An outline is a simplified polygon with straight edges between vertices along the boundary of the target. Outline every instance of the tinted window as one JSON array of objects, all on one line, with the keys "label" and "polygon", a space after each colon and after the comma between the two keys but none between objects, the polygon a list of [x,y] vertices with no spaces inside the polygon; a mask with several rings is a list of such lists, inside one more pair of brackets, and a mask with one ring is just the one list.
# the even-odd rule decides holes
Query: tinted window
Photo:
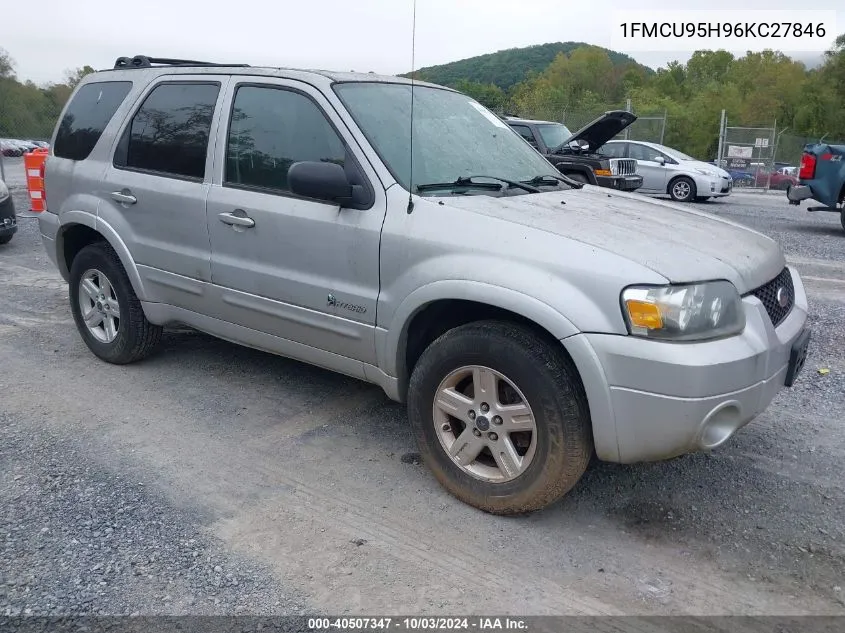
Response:
[{"label": "tinted window", "polygon": [[625,143],[608,143],[599,150],[602,155],[612,158],[623,158],[625,154]]},{"label": "tinted window", "polygon": [[547,147],[551,149],[558,148],[573,135],[568,128],[562,124],[544,124],[537,126],[538,131]]},{"label": "tinted window", "polygon": [[85,85],[74,95],[59,125],[54,147],[54,156],[75,160],[83,160],[87,158],[95,146],[108,123],[131,89],[133,82],[98,82]]},{"label": "tinted window", "polygon": [[233,184],[285,191],[289,190],[287,174],[291,164],[300,161],[334,162],[343,165],[345,158],[345,146],[318,106],[306,96],[296,92],[268,87],[243,86],[238,89],[235,97],[227,145],[225,182]]},{"label": "tinted window", "polygon": [[211,124],[219,89],[219,84],[160,84],[150,93],[132,120],[124,135],[115,157],[115,165],[136,169],[153,171],[183,177],[202,179],[204,175]]},{"label": "tinted window", "polygon": [[647,146],[631,143],[633,144],[629,144],[629,157],[639,160],[650,161],[655,161],[656,156],[662,156],[661,152]]},{"label": "tinted window", "polygon": [[533,134],[530,128],[524,125],[512,124],[511,127],[520,134],[523,138],[532,143],[536,142]]}]

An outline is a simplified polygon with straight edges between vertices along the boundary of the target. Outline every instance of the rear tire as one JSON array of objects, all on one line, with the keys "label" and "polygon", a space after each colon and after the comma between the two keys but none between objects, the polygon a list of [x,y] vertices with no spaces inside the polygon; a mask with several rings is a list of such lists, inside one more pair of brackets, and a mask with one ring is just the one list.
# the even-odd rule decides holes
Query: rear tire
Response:
[{"label": "rear tire", "polygon": [[696,186],[694,182],[690,177],[682,176],[674,179],[670,182],[667,191],[674,201],[679,202],[688,202],[694,200],[696,196]]},{"label": "rear tire", "polygon": [[82,248],[73,260],[70,271],[69,295],[72,313],[78,329],[85,343],[96,356],[107,362],[115,364],[126,364],[140,360],[150,355],[156,348],[161,338],[163,328],[152,324],[146,319],[141,304],[115,251],[106,242],[98,242]]},{"label": "rear tire", "polygon": [[593,454],[591,423],[585,393],[577,370],[563,351],[525,327],[500,321],[482,321],[456,327],[435,340],[424,352],[413,370],[409,386],[408,409],[410,422],[423,460],[444,488],[463,502],[490,513],[506,515],[536,511],[561,498],[579,481]]},{"label": "rear tire", "polygon": [[844,206],[842,210],[840,213],[840,220],[843,230],[845,230],[845,208]]},{"label": "rear tire", "polygon": [[4,245],[10,242],[13,237],[13,233],[8,235],[0,236],[0,245]]}]

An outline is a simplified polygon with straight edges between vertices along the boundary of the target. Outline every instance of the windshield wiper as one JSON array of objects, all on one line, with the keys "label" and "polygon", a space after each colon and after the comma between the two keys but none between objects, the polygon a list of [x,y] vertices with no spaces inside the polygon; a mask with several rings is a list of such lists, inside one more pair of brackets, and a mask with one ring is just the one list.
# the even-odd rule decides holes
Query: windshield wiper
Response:
[{"label": "windshield wiper", "polygon": [[501,191],[504,186],[493,183],[477,182],[472,178],[486,178],[500,181],[510,187],[514,187],[522,189],[531,193],[539,193],[540,189],[530,184],[503,178],[496,176],[463,176],[452,182],[440,183],[428,183],[414,186],[418,192],[440,189],[473,188]]},{"label": "windshield wiper", "polygon": [[530,180],[524,182],[530,185],[541,186],[545,184],[551,184],[550,180],[555,180],[579,189],[583,187],[584,183],[572,179],[564,175],[559,175],[543,174],[535,177]]}]

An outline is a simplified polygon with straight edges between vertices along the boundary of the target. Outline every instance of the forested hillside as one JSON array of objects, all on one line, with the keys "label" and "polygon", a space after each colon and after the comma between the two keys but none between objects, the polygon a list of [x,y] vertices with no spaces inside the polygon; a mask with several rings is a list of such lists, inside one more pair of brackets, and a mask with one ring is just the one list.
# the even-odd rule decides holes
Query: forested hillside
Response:
[{"label": "forested hillside", "polygon": [[42,86],[38,86],[30,81],[21,81],[16,77],[14,60],[0,47],[0,138],[39,139],[47,139],[52,132],[59,114],[73,89],[84,76],[95,70],[89,66],[67,72],[64,82]]},{"label": "forested hillside", "polygon": [[[546,69],[560,53],[568,55],[575,50],[588,45],[578,42],[558,42],[519,48],[509,49],[436,66],[418,69],[414,76],[420,79],[443,85],[452,85],[462,80],[482,84],[493,84],[505,90],[524,80],[533,73],[539,73]],[[633,59],[626,55],[607,50],[608,57],[615,66],[637,65]]]},{"label": "forested hillside", "polygon": [[738,57],[725,51],[699,51],[685,64],[674,62],[654,72],[628,58],[599,47],[580,45],[565,52],[558,52],[547,66],[538,71],[535,66],[523,80],[513,83],[514,76],[523,72],[523,66],[493,74],[489,68],[499,68],[508,59],[534,59],[538,65],[543,57],[530,51],[564,45],[547,45],[493,54],[421,71],[416,77],[451,86],[471,95],[492,109],[531,117],[563,121],[573,127],[579,126],[604,110],[624,107],[629,98],[635,114],[666,116],[665,143],[707,160],[715,158],[721,110],[725,108],[730,126],[777,127],[778,132],[789,132],[782,138],[799,147],[807,139],[845,140],[845,38],[844,34],[826,55],[823,66],[811,69],[781,53],[774,51],[751,53]]}]

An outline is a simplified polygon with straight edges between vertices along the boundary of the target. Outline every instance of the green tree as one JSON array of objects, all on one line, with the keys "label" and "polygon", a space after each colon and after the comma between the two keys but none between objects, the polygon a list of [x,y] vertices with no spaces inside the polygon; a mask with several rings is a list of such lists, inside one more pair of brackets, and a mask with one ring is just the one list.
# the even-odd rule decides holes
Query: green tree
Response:
[{"label": "green tree", "polygon": [[489,109],[495,111],[499,111],[504,107],[506,100],[505,92],[500,88],[494,84],[485,84],[464,80],[460,80],[453,87],[457,90],[471,97]]},{"label": "green tree", "polygon": [[15,65],[14,61],[5,49],[0,48],[0,79],[10,79],[15,77],[15,73],[14,69]]},{"label": "green tree", "polygon": [[71,70],[67,70],[65,73],[65,84],[72,90],[81,82],[84,77],[95,72],[95,69],[88,65]]}]

